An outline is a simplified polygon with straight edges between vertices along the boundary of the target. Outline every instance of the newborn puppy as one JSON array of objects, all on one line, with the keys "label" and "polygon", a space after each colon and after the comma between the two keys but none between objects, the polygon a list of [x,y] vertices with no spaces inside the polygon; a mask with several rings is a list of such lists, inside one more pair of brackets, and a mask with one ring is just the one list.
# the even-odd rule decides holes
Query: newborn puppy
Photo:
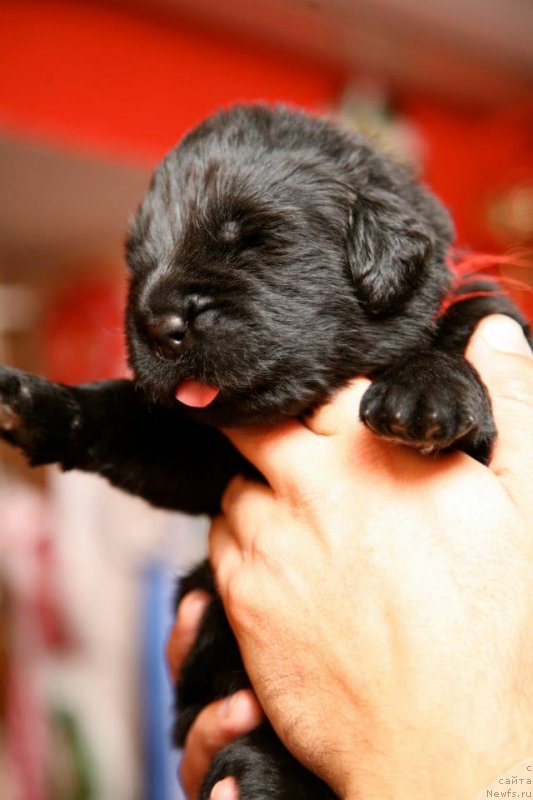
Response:
[{"label": "newborn puppy", "polygon": [[[255,473],[217,429],[226,426],[269,424],[311,412],[356,374],[374,378],[361,403],[360,417],[377,435],[430,452],[457,447],[486,462],[495,434],[489,399],[474,369],[462,357],[473,326],[488,313],[506,313],[526,325],[513,305],[493,284],[473,279],[452,293],[452,276],[445,264],[453,233],[448,214],[431,194],[363,138],[325,121],[283,108],[244,105],[214,115],[189,134],[162,162],[136,215],[126,245],[131,275],[126,324],[133,381],[119,379],[69,388],[8,368],[0,369],[0,425],[2,437],[24,451],[32,464],[48,463],[101,473],[116,485],[162,507],[196,513],[217,513],[224,488],[235,473]],[[209,702],[249,684],[206,563],[181,583],[180,595],[199,586],[213,595],[194,649],[183,669],[178,688],[176,741],[181,744],[195,716]],[[287,753],[267,723],[218,753],[200,795],[207,799],[214,782],[229,774],[237,777],[242,800],[332,798],[332,792]]]}]

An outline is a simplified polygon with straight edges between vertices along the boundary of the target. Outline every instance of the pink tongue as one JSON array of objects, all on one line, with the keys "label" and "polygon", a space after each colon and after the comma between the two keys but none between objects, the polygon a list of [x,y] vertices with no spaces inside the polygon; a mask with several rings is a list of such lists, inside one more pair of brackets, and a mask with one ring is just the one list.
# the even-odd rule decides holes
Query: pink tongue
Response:
[{"label": "pink tongue", "polygon": [[186,405],[191,407],[200,408],[206,407],[216,398],[219,393],[219,389],[199,382],[194,380],[185,380],[178,385],[175,396],[177,400]]}]

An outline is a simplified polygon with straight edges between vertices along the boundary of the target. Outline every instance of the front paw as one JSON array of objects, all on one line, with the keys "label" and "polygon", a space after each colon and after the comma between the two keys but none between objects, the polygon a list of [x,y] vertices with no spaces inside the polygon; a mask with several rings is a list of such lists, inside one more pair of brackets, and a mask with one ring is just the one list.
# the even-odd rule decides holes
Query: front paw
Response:
[{"label": "front paw", "polygon": [[485,389],[473,368],[461,357],[438,352],[430,352],[421,354],[385,372],[371,384],[363,397],[360,408],[360,419],[374,432],[383,438],[412,446],[426,453],[457,447],[484,462],[488,460],[495,435],[495,431],[489,399]]},{"label": "front paw", "polygon": [[79,411],[76,403],[68,388],[10,367],[0,367],[0,437],[23,451],[32,465],[44,464],[63,460],[71,436],[80,423]]}]

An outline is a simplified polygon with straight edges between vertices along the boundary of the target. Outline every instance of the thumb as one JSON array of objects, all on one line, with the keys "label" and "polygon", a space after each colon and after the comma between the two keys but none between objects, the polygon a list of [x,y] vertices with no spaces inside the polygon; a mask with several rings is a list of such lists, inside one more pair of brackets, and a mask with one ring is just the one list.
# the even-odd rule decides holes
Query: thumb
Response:
[{"label": "thumb", "polygon": [[467,348],[466,357],[475,367],[488,390],[492,403],[498,435],[490,467],[503,480],[509,484],[507,488],[514,494],[515,490],[528,493],[533,469],[533,354],[520,325],[509,317],[495,315],[486,318],[479,324]]}]

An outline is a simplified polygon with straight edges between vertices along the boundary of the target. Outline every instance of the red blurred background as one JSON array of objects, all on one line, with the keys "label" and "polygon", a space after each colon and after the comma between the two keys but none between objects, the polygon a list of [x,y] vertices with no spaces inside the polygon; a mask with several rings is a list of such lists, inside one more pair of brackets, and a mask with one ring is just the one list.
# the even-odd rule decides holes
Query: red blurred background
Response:
[{"label": "red blurred background", "polygon": [[[239,26],[235,3],[222,18],[215,4],[168,2],[65,2],[61,0],[0,1],[0,128],[4,141],[0,164],[9,164],[0,210],[0,253],[3,273],[9,281],[13,270],[39,283],[68,283],[69,271],[77,277],[47,322],[48,364],[53,374],[67,380],[96,377],[110,371],[109,331],[104,335],[103,315],[109,312],[112,329],[120,327],[120,307],[113,315],[107,298],[108,311],[94,312],[103,290],[86,279],[105,262],[96,283],[107,282],[108,260],[120,262],[119,242],[129,213],[142,192],[144,176],[183,133],[216,108],[240,100],[282,101],[320,112],[339,110],[352,121],[392,128],[399,120],[417,140],[416,160],[424,178],[453,210],[459,243],[484,252],[498,253],[531,244],[533,208],[533,104],[529,89],[532,61],[518,65],[501,61],[483,63],[481,43],[473,38],[446,50],[446,29],[438,40],[439,19],[424,18],[430,45],[435,39],[433,60],[425,56],[425,70],[415,79],[417,60],[427,47],[419,30],[406,39],[406,23],[396,20],[400,54],[398,70],[390,69],[391,53],[364,59],[371,44],[368,10],[358,31],[361,57],[341,58],[329,43],[334,36],[335,11],[339,28],[349,3],[319,3],[298,21],[286,15],[288,6],[301,13],[306,4],[258,4],[255,17],[249,12]],[[83,203],[76,188],[55,185],[49,169],[41,185],[37,167],[26,179],[24,195],[11,164],[25,160],[19,142],[47,149],[56,157],[56,169],[65,175],[71,166],[61,153],[106,165],[99,186],[91,183],[91,205]],[[95,207],[113,182],[126,186],[112,210],[116,218],[112,232],[101,225]],[[277,13],[311,28],[305,47],[295,34],[291,48],[289,32],[276,39],[277,28],[267,16]],[[87,365],[79,356],[100,331],[104,340],[99,356],[87,352]],[[12,227],[11,183],[17,183],[18,219]],[[49,214],[48,227],[32,234],[32,217],[44,215]],[[75,291],[80,315],[76,324],[67,308],[73,306],[69,291]],[[483,69],[497,91],[491,91],[476,74]],[[81,333],[80,347],[73,345],[76,325]],[[95,231],[87,231],[87,219],[95,217]],[[66,340],[66,325],[71,341],[62,348],[56,339]],[[391,20],[381,21],[389,37],[389,51]],[[463,69],[462,80],[457,81],[457,65]],[[449,84],[441,75],[451,70]],[[316,28],[323,22],[323,40]],[[83,231],[76,243],[76,225]],[[82,237],[96,233],[89,243]]]}]

